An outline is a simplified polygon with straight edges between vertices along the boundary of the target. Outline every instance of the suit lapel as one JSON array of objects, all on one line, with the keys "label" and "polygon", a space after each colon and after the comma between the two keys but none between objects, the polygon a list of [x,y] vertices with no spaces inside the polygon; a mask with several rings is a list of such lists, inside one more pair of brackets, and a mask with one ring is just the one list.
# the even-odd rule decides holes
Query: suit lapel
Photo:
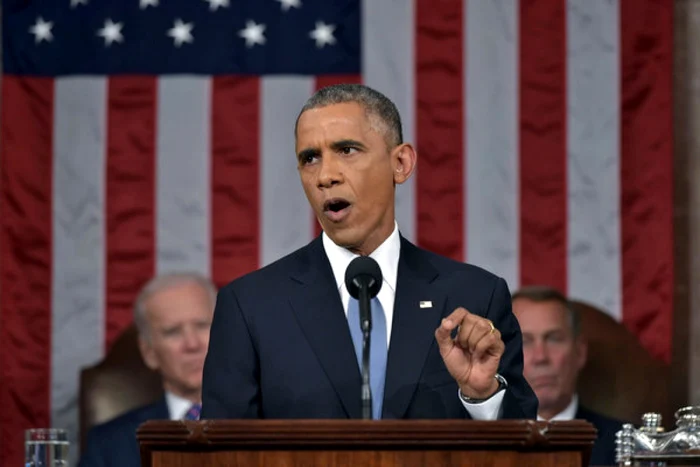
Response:
[{"label": "suit lapel", "polygon": [[148,414],[148,419],[168,419],[171,417],[165,396],[163,396],[151,406],[151,409]]},{"label": "suit lapel", "polygon": [[[429,351],[434,342],[434,331],[437,327],[443,314],[445,296],[431,284],[438,275],[438,271],[428,262],[422,258],[420,250],[402,238],[397,279],[397,285],[390,344],[388,356],[383,411],[383,418],[403,418],[415,389]],[[431,302],[431,306],[421,308],[421,302]]]},{"label": "suit lapel", "polygon": [[301,328],[314,351],[335,390],[349,418],[361,418],[361,378],[346,318],[330,264],[319,236],[305,249],[297,271],[292,272],[292,280],[296,283],[292,290],[290,302]]}]

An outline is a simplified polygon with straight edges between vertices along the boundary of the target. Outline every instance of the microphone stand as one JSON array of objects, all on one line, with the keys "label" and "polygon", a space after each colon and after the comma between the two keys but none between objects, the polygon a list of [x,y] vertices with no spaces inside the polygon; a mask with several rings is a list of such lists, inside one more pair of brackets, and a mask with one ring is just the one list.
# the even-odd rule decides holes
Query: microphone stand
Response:
[{"label": "microphone stand", "polygon": [[362,363],[362,419],[372,419],[372,397],[370,383],[370,335],[372,326],[371,315],[371,306],[369,294],[369,285],[362,281],[357,282],[361,282],[359,286],[359,304],[360,326],[363,336]]}]

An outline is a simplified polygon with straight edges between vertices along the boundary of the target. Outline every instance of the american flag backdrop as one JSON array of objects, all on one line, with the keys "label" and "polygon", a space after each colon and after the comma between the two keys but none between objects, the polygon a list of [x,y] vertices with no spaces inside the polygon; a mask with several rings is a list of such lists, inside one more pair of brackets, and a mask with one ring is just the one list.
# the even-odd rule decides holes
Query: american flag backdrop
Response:
[{"label": "american flag backdrop", "polygon": [[427,249],[480,265],[504,277],[512,290],[529,283],[549,284],[599,306],[628,326],[655,357],[670,360],[673,277],[672,186],[672,0],[15,0],[3,2],[3,55],[0,175],[0,464],[21,465],[24,428],[50,426],[69,428],[76,453],[78,370],[99,360],[132,318],[132,303],[138,290],[153,274],[182,269],[209,273],[220,286],[309,242],[319,231],[300,186],[294,153],[293,126],[298,110],[315,89],[335,82],[363,82],[393,98],[403,117],[405,139],[418,147],[419,163],[413,180],[398,188],[397,218],[402,234]]}]

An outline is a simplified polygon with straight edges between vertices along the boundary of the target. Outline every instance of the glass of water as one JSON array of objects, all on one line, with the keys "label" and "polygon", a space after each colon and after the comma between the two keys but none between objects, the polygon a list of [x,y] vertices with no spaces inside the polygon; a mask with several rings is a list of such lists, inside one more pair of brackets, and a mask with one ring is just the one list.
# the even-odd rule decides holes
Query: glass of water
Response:
[{"label": "glass of water", "polygon": [[69,444],[67,431],[63,429],[51,428],[43,428],[41,429],[30,429],[25,431],[25,467],[69,467],[68,458]]}]

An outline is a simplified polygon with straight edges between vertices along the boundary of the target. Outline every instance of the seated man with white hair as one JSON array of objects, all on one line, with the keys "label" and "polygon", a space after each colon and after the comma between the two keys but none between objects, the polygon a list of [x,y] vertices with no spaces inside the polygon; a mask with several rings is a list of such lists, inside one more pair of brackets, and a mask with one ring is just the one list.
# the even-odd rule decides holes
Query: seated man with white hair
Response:
[{"label": "seated man with white hair", "polygon": [[88,435],[84,453],[79,463],[79,467],[139,467],[141,463],[136,431],[139,425],[148,420],[161,419],[180,420],[185,419],[198,420],[201,406],[202,372],[209,341],[210,330],[217,291],[214,285],[208,278],[192,273],[173,273],[156,277],[147,283],[137,297],[134,308],[134,320],[138,330],[141,355],[146,365],[161,374],[164,392],[164,396],[153,404],[135,409],[91,429]]},{"label": "seated man with white hair", "polygon": [[[521,328],[523,339],[524,376],[534,391],[539,402],[537,418],[541,420],[562,420],[583,419],[594,425],[597,430],[597,438],[592,449],[590,465],[615,465],[615,435],[622,427],[622,421],[598,413],[579,404],[578,395],[576,391],[578,375],[587,360],[587,343],[581,332],[580,318],[576,309],[564,295],[554,288],[543,286],[528,286],[512,294],[512,308]],[[605,386],[601,383],[601,390],[605,390]]]}]

